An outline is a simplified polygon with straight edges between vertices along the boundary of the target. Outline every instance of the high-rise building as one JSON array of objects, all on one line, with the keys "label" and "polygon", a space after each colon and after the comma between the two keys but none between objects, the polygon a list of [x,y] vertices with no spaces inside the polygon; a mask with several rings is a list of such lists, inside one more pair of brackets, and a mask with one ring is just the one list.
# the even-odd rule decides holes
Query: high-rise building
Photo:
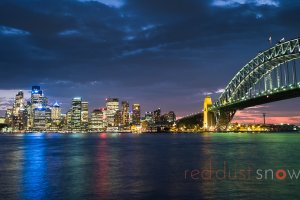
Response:
[{"label": "high-rise building", "polygon": [[34,109],[33,110],[33,130],[36,131],[45,131],[46,129],[46,108],[36,108]]},{"label": "high-rise building", "polygon": [[133,104],[132,107],[132,124],[137,125],[139,125],[140,124],[141,116],[140,104]]},{"label": "high-rise building", "polygon": [[31,97],[31,99],[32,109],[46,107],[48,102],[48,99],[44,96],[43,92],[40,88],[40,86],[32,86]]},{"label": "high-rise building", "polygon": [[13,105],[13,114],[14,116],[18,116],[19,114],[20,109],[24,109],[25,105],[24,104],[24,95],[23,91],[19,91],[16,95],[14,104]]},{"label": "high-rise building", "polygon": [[11,118],[12,126],[12,130],[15,131],[25,130],[27,122],[27,111],[25,110],[24,97],[24,93],[21,91],[19,91],[16,95],[15,100],[13,106]]},{"label": "high-rise building", "polygon": [[176,116],[174,111],[170,111],[167,115],[167,121],[168,123],[173,124],[176,120]]},{"label": "high-rise building", "polygon": [[150,125],[154,124],[154,120],[153,113],[151,112],[146,112],[145,115],[145,121],[148,122],[149,126]]},{"label": "high-rise building", "polygon": [[81,105],[82,101],[81,97],[75,97],[74,99],[73,97],[72,103],[72,107],[71,124],[71,130],[74,131],[81,131],[81,109],[82,111]]},{"label": "high-rise building", "polygon": [[106,101],[106,116],[107,126],[110,127],[115,126],[114,121],[116,120],[114,120],[116,112],[119,110],[119,100],[116,98],[107,98]]},{"label": "high-rise building", "polygon": [[90,128],[89,126],[90,130],[90,131],[94,132],[103,131],[105,127],[104,128],[103,119],[103,109],[96,109],[91,113]]},{"label": "high-rise building", "polygon": [[159,107],[157,110],[153,111],[154,122],[155,124],[159,124],[161,121],[161,110]]},{"label": "high-rise building", "polygon": [[117,110],[114,117],[114,126],[116,126],[120,127],[122,124],[122,112],[119,110]]},{"label": "high-rise building", "polygon": [[88,102],[82,102],[81,105],[81,126],[83,130],[87,130],[88,129],[89,113],[88,106]]},{"label": "high-rise building", "polygon": [[122,112],[121,110],[122,114],[122,124],[124,127],[128,127],[129,125],[129,103],[126,101],[122,101]]},{"label": "high-rise building", "polygon": [[66,120],[65,124],[66,126],[66,130],[70,131],[71,129],[72,131],[72,109],[71,109],[67,112],[66,116]]},{"label": "high-rise building", "polygon": [[[45,112],[47,104],[48,104],[48,99],[44,96],[43,92],[40,87],[41,86],[32,86],[31,97],[30,106],[28,107],[30,110],[28,112],[29,117],[28,126],[27,128],[30,130],[31,129],[36,130],[40,130],[42,126],[41,124],[43,123],[42,117],[41,117],[43,112]],[[37,125],[40,127],[35,127]],[[38,117],[38,119],[34,118],[37,117]],[[37,122],[40,121],[41,121],[41,123]]]},{"label": "high-rise building", "polygon": [[60,106],[57,102],[52,106],[51,113],[51,118],[52,122],[56,123],[60,121],[61,119],[61,110]]}]

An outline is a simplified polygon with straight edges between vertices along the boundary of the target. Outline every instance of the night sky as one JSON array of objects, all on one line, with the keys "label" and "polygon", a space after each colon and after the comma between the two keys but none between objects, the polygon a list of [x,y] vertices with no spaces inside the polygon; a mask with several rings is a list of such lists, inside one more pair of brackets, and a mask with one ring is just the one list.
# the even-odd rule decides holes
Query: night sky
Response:
[{"label": "night sky", "polygon": [[[173,110],[180,116],[201,111],[204,96],[209,93],[215,100],[236,72],[259,52],[270,47],[268,39],[271,35],[276,42],[282,38],[291,39],[300,36],[300,1],[294,0],[114,0],[19,0],[0,0],[0,111],[11,105],[16,90],[29,90],[32,85],[40,85],[52,104],[58,100],[65,112],[70,106],[72,97],[79,96],[90,102],[90,109],[103,106],[106,97],[118,97],[131,103],[140,103],[143,111],[151,111],[159,107],[165,112]],[[278,123],[283,122],[300,123],[300,105],[299,98],[247,109],[237,115],[236,119],[242,122],[262,122],[261,112],[266,112],[270,122]]]}]

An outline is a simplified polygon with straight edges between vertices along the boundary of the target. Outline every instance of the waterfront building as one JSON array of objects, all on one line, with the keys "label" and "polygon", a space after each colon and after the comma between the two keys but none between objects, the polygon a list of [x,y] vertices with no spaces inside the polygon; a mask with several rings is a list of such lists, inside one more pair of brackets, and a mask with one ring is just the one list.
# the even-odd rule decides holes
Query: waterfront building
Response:
[{"label": "waterfront building", "polygon": [[40,86],[32,86],[31,97],[31,101],[32,109],[44,107],[46,107],[48,103],[48,99],[44,96],[43,92],[40,88]]},{"label": "waterfront building", "polygon": [[82,101],[81,97],[76,97],[74,98],[73,98],[72,102],[72,106],[71,123],[71,130],[74,131],[81,131],[81,113],[82,109],[81,107]]},{"label": "waterfront building", "polygon": [[152,112],[145,112],[145,116],[144,119],[149,125],[154,124],[154,117]]},{"label": "waterfront building", "polygon": [[114,120],[116,112],[119,110],[119,100],[116,98],[107,98],[106,101],[106,115],[107,127],[111,127],[115,126],[114,121],[116,120]]},{"label": "waterfront building", "polygon": [[133,104],[132,107],[132,124],[136,125],[140,125],[141,115],[140,104]]},{"label": "waterfront building", "polygon": [[81,126],[83,130],[87,130],[88,129],[89,117],[88,102],[82,102],[81,105]]},{"label": "waterfront building", "polygon": [[105,129],[103,121],[103,110],[105,109],[95,109],[91,114],[90,126],[89,128],[91,132],[96,132],[103,131]]},{"label": "waterfront building", "polygon": [[33,130],[36,131],[45,131],[46,129],[46,108],[40,107],[41,108],[37,108],[33,109]]},{"label": "waterfront building", "polygon": [[161,121],[161,110],[159,107],[157,110],[153,111],[154,122],[155,124],[159,124]]},{"label": "waterfront building", "polygon": [[61,110],[60,106],[57,102],[52,106],[51,113],[51,119],[53,123],[57,123],[60,122],[61,118]]},{"label": "waterfront building", "polygon": [[128,127],[129,125],[129,103],[126,101],[122,101],[122,126],[124,127]]},{"label": "waterfront building", "polygon": [[18,116],[19,115],[19,111],[22,109],[24,109],[24,95],[23,91],[19,91],[16,95],[15,100],[13,106],[13,113],[11,113],[15,116]]},{"label": "waterfront building", "polygon": [[114,117],[114,126],[119,127],[121,127],[122,123],[122,112],[119,110],[117,110]]}]

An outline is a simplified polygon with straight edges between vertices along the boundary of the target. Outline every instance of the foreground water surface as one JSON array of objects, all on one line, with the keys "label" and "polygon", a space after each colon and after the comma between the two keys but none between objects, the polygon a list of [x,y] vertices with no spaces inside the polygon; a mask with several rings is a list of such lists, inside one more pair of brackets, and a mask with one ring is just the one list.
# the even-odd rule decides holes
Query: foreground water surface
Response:
[{"label": "foreground water surface", "polygon": [[[241,199],[300,199],[300,179],[292,178],[287,174],[293,170],[300,170],[300,134],[277,133],[273,134],[222,133],[206,134],[108,134],[104,133],[96,134],[36,134],[0,134],[0,199],[144,199]],[[280,172],[276,175],[277,170],[285,170]]]}]

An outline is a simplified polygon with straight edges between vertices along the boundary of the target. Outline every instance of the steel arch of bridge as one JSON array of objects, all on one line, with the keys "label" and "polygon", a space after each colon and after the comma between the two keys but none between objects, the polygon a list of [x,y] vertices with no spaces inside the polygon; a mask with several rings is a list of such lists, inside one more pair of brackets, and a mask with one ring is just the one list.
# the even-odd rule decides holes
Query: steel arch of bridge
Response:
[{"label": "steel arch of bridge", "polygon": [[[293,77],[293,83],[287,87],[287,86],[272,88],[263,92],[256,93],[252,93],[255,89],[256,84],[263,79],[268,77],[274,69],[278,70],[279,66],[296,59],[300,58],[300,38],[291,40],[277,44],[271,48],[265,51],[260,53],[242,68],[233,78],[226,87],[224,91],[213,105],[210,110],[215,113],[217,120],[217,128],[222,130],[227,128],[227,126],[233,117],[236,111],[248,107],[279,100],[300,96],[300,84],[296,82],[297,77]],[[293,74],[296,74],[295,70]]]}]

